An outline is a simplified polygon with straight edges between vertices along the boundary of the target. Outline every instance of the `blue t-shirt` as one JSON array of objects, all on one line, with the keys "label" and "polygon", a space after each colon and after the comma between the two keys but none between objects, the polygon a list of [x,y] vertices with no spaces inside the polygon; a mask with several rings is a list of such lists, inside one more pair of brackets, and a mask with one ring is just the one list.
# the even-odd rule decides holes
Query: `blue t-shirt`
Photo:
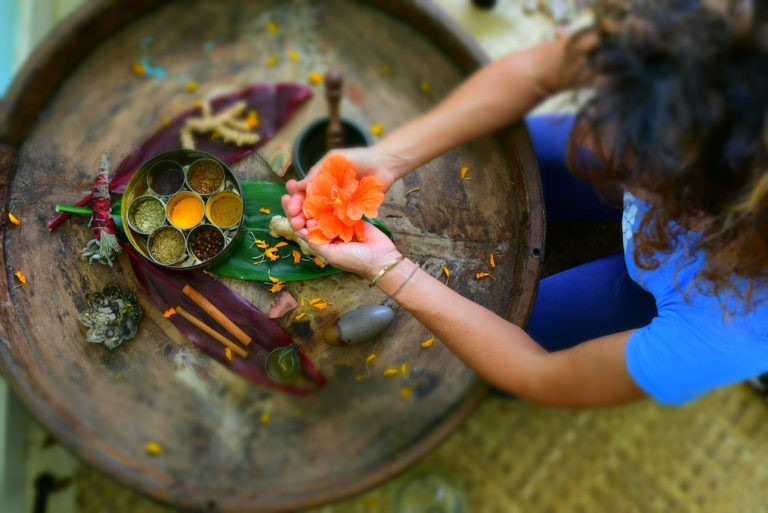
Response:
[{"label": "blue t-shirt", "polygon": [[638,268],[634,261],[632,235],[637,231],[648,204],[627,193],[624,197],[623,232],[626,265],[631,278],[655,297],[658,314],[649,325],[639,329],[630,336],[626,349],[626,356],[629,373],[639,386],[649,395],[661,403],[679,405],[692,400],[715,388],[749,379],[768,370],[768,300],[768,289],[755,292],[755,306],[747,314],[727,312],[739,303],[733,298],[722,303],[720,299],[699,290],[693,284],[693,279],[702,266],[703,255],[687,251],[696,233],[686,233],[678,242],[677,248],[670,254],[660,256],[660,267],[649,271]]}]

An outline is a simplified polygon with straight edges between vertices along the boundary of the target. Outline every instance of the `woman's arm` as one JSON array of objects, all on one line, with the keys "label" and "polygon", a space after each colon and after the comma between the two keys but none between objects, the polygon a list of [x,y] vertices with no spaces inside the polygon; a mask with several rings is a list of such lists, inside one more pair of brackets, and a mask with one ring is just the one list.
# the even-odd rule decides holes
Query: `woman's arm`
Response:
[{"label": "woman's arm", "polygon": [[568,37],[559,37],[551,41],[523,50],[511,53],[482,67],[463,82],[450,94],[431,110],[391,132],[372,147],[373,151],[390,159],[389,168],[398,178],[449,150],[520,119],[547,97],[569,87],[572,67],[568,62],[567,53]]},{"label": "woman's arm", "polygon": [[[632,331],[617,333],[582,343],[570,349],[549,353],[519,327],[457,293],[421,269],[409,259],[402,259],[379,277],[375,284],[424,325],[450,350],[489,383],[514,395],[547,405],[566,407],[610,406],[626,403],[646,397],[628,373],[625,356],[625,345]],[[390,262],[398,260],[400,253],[389,238],[367,222],[364,228],[365,242],[333,243],[312,247],[334,266],[354,273],[370,281]],[[307,230],[300,230],[299,235],[304,237]]]},{"label": "woman's arm", "polygon": [[[355,167],[359,176],[367,175],[374,176],[388,189],[393,183],[418,167],[447,151],[522,118],[539,103],[550,95],[570,87],[574,64],[569,59],[568,38],[563,36],[527,49],[512,53],[486,65],[469,77],[435,107],[394,130],[370,147],[333,150],[342,153]],[[301,209],[307,184],[312,180],[318,162],[302,181],[289,180],[286,185],[291,198],[283,206],[290,219],[294,229],[301,229],[305,222]]]},{"label": "woman's arm", "polygon": [[465,363],[491,384],[514,395],[545,405],[564,407],[589,407],[618,405],[640,399],[646,396],[629,375],[625,359],[625,345],[632,331],[613,334],[582,343],[570,349],[551,353],[546,351],[520,328],[483,307],[458,294],[406,259],[394,266],[377,281],[376,285],[416,318]]}]

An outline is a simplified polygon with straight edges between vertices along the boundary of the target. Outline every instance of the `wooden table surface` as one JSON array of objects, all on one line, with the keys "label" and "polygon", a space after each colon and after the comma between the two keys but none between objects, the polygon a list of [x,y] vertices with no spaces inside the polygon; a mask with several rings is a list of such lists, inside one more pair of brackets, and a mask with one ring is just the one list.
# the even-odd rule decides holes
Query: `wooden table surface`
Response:
[{"label": "wooden table surface", "polygon": [[[124,255],[113,268],[85,263],[78,254],[92,234],[84,219],[72,219],[52,232],[45,227],[56,203],[73,203],[89,190],[101,153],[118,162],[166,120],[189,108],[195,100],[262,82],[307,82],[308,73],[337,66],[346,72],[342,113],[366,127],[378,123],[390,129],[432,106],[486,59],[472,40],[429,2],[411,1],[296,0],[139,2],[94,2],[85,6],[51,35],[21,71],[0,109],[0,200],[23,224],[2,226],[3,300],[0,328],[0,370],[37,420],[79,457],[141,493],[180,508],[215,511],[280,511],[320,504],[362,491],[397,473],[434,448],[474,409],[487,387],[438,342],[426,351],[419,344],[431,334],[403,310],[353,275],[342,274],[289,285],[295,296],[327,298],[332,307],[312,317],[312,328],[360,304],[388,304],[396,310],[395,321],[382,336],[366,346],[341,348],[324,345],[316,328],[296,340],[328,380],[324,388],[306,397],[297,397],[261,387],[236,376],[192,346],[141,293]],[[419,169],[389,190],[380,217],[393,233],[397,246],[436,277],[449,267],[451,288],[515,322],[524,324],[535,294],[544,234],[539,182],[530,144],[521,124],[454,150]],[[137,337],[113,351],[85,342],[76,320],[87,293],[99,290],[108,282],[136,291],[145,314]],[[306,124],[326,114],[327,106],[320,89],[261,152],[266,155],[278,144],[291,142]],[[228,280],[227,284],[264,311],[274,298],[265,284]],[[136,77],[131,64],[144,56],[168,71],[167,78]],[[283,181],[257,172],[251,156],[232,166],[239,179]],[[383,369],[408,363],[409,378],[384,378]],[[165,450],[155,457],[144,452],[147,441],[158,441]],[[18,288],[14,272],[22,271],[29,283]],[[476,272],[491,271],[493,278],[475,279]],[[469,167],[469,179],[460,180],[459,169]],[[404,385],[415,391],[407,398],[399,394]],[[378,357],[367,367],[364,359],[372,352]],[[185,88],[190,80],[199,85],[193,93]],[[268,65],[269,55],[279,55],[277,64]],[[279,29],[274,33],[266,28],[271,20]],[[490,268],[488,255],[494,254],[496,268]]]}]

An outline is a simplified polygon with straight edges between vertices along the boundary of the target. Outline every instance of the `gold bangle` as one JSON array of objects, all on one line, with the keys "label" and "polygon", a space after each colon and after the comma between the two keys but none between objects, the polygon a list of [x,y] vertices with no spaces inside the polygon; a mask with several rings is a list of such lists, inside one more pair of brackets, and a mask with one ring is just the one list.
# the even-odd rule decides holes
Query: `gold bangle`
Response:
[{"label": "gold bangle", "polygon": [[385,265],[373,278],[369,283],[369,287],[373,287],[377,282],[380,278],[382,278],[385,273],[406,257],[402,254],[397,257]]}]

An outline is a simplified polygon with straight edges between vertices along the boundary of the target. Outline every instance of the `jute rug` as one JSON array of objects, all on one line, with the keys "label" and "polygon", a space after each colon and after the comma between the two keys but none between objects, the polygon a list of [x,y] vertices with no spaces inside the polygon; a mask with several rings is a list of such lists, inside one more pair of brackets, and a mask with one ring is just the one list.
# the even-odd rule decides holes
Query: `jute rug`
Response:
[{"label": "jute rug", "polygon": [[[405,473],[370,491],[344,501],[311,510],[305,513],[353,513],[394,512],[395,498],[407,480],[424,472],[446,475],[465,496],[468,512],[477,513],[735,513],[768,511],[768,410],[762,398],[745,385],[734,385],[681,408],[665,408],[649,401],[624,407],[586,411],[573,411],[540,407],[527,402],[490,395],[475,413],[439,447]],[[167,513],[171,511],[125,489],[96,471],[82,465],[76,480],[78,513]]]}]

